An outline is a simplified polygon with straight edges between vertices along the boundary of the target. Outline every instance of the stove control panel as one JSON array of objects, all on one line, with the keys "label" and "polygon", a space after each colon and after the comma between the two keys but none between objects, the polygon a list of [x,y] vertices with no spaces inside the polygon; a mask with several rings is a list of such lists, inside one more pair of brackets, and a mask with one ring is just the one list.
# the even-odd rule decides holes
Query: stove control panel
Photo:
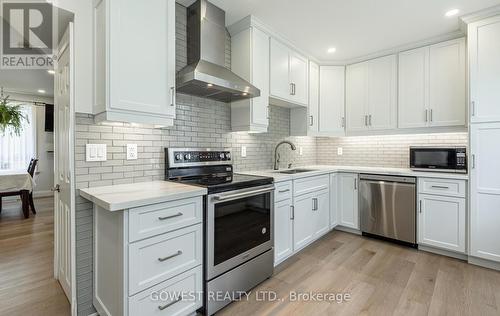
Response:
[{"label": "stove control panel", "polygon": [[230,151],[226,150],[198,149],[172,148],[167,148],[166,151],[167,163],[170,168],[175,167],[203,165],[217,165],[232,164],[232,156]]}]

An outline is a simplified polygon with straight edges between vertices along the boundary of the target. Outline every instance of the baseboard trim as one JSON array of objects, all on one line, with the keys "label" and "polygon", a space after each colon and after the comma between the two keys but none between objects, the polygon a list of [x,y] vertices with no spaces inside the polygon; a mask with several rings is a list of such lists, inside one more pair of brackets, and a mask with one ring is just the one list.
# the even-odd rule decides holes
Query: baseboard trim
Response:
[{"label": "baseboard trim", "polygon": [[428,246],[420,245],[418,245],[418,249],[424,251],[440,255],[446,256],[465,261],[467,261],[468,257],[466,254],[440,249]]},{"label": "baseboard trim", "polygon": [[33,196],[35,198],[40,198],[53,196],[55,194],[51,191],[50,190],[46,191],[34,191]]},{"label": "baseboard trim", "polygon": [[500,271],[500,263],[480,258],[469,256],[468,259],[468,263],[471,264],[490,269]]},{"label": "baseboard trim", "polygon": [[362,234],[363,233],[359,230],[347,227],[341,226],[336,226],[332,229],[335,230],[341,231],[345,232],[350,233],[361,236]]}]

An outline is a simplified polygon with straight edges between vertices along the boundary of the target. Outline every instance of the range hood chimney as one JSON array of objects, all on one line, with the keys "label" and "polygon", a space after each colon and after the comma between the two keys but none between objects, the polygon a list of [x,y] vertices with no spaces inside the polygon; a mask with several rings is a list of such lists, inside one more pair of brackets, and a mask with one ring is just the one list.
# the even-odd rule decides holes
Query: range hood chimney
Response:
[{"label": "range hood chimney", "polygon": [[260,96],[260,90],[225,67],[225,12],[206,0],[199,0],[187,8],[187,49],[188,65],[178,72],[176,80],[177,92],[213,99],[224,102],[228,102]]}]

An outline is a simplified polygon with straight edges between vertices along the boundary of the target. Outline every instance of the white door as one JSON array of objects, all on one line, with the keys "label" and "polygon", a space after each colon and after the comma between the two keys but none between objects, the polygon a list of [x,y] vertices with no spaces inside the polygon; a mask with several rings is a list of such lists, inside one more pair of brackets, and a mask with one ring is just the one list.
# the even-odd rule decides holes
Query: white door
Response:
[{"label": "white door", "polygon": [[66,295],[74,308],[76,294],[74,269],[75,259],[75,225],[74,176],[73,172],[74,168],[74,122],[73,65],[74,56],[73,49],[73,26],[71,22],[59,45],[58,57],[54,81],[55,85],[55,168],[55,176],[54,181],[57,189],[55,193],[55,276],[59,281]]},{"label": "white door", "polygon": [[398,74],[399,78],[398,95],[399,100],[398,105],[399,112],[398,125],[399,128],[413,128],[426,127],[428,124],[428,96],[429,90],[428,79],[429,73],[428,69],[429,47],[425,47],[403,52],[399,54],[399,69]]},{"label": "white door", "polygon": [[496,16],[470,25],[468,33],[469,38],[468,42],[469,52],[470,78],[471,118],[471,123],[500,121],[500,57],[500,16]]},{"label": "white door", "polygon": [[[142,1],[130,0],[121,0],[119,1],[110,1],[109,7],[110,43],[109,61],[110,67],[110,75],[109,82],[111,91],[110,95],[111,101],[109,106],[113,109],[148,113],[175,118],[175,0],[149,0],[146,6]],[[147,50],[147,58],[143,58],[145,50]]]},{"label": "white door", "polygon": [[358,174],[339,174],[339,197],[338,195],[339,203],[339,208],[340,220],[339,225],[355,229],[359,229],[358,197]]},{"label": "white door", "polygon": [[465,74],[466,68],[466,49],[465,38],[453,40],[430,46],[430,53],[429,82],[430,86],[429,93],[429,120],[431,126],[464,126],[466,114],[466,78]]},{"label": "white door", "polygon": [[338,185],[338,175],[336,174],[331,174],[330,177],[330,227],[331,229],[335,228],[338,224],[338,194],[339,190]]},{"label": "white door", "polygon": [[275,261],[275,265],[279,264],[293,253],[293,213],[291,200],[285,200],[275,204],[274,215],[274,243]]},{"label": "white door", "polygon": [[471,208],[470,213],[470,233],[471,255],[486,259],[500,262],[500,244],[498,236],[500,231],[500,148],[499,144],[500,136],[500,123],[484,123],[482,124],[472,124],[470,133],[471,143],[471,152],[472,158],[470,164],[470,196],[471,200],[470,204]]},{"label": "white door", "polygon": [[294,209],[293,232],[294,250],[295,252],[299,250],[311,242],[313,237],[313,223],[312,216],[313,202],[311,194],[308,194],[301,196],[294,199]]},{"label": "white door", "polygon": [[313,214],[314,226],[313,239],[315,240],[328,232],[330,227],[330,194],[329,190],[325,190],[313,197]]},{"label": "white door", "polygon": [[280,42],[276,40],[271,38],[270,43],[270,95],[286,100],[291,100],[291,86],[289,78],[289,49],[285,45]]},{"label": "white door", "polygon": [[259,88],[261,93],[260,97],[254,98],[251,100],[252,108],[252,123],[259,125],[268,126],[268,116],[269,94],[269,37],[263,32],[256,28],[252,28],[252,66],[252,84]]},{"label": "white door", "polygon": [[436,247],[457,252],[465,253],[466,205],[464,198],[460,198],[428,195],[419,195],[419,211],[418,216],[419,220],[418,235],[418,243],[424,245]]},{"label": "white door", "polygon": [[294,52],[290,52],[290,80],[293,85],[293,92],[292,99],[295,103],[300,104],[307,106],[308,102],[308,59]]},{"label": "white door", "polygon": [[366,104],[367,100],[367,85],[366,81],[367,71],[367,62],[347,66],[346,71],[346,109],[347,131],[351,131],[355,132],[367,130],[367,108]]},{"label": "white door", "polygon": [[345,120],[345,66],[320,66],[320,125],[319,127],[320,131],[333,136],[341,136],[344,134]]},{"label": "white door", "polygon": [[367,82],[368,86],[368,97],[367,101],[368,113],[368,124],[370,129],[383,130],[397,128],[397,108],[396,104],[397,98],[397,78],[396,55],[391,55],[371,60],[368,64]]},{"label": "white door", "polygon": [[321,117],[319,115],[319,107],[320,99],[319,101],[320,87],[320,69],[318,65],[313,62],[309,62],[309,123],[309,131],[315,133],[319,131],[319,121]]}]

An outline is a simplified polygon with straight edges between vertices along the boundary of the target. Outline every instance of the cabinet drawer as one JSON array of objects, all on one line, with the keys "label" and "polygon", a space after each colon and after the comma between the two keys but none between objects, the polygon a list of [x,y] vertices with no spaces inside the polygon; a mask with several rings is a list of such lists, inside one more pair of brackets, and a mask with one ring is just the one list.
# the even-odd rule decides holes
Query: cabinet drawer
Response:
[{"label": "cabinet drawer", "polygon": [[275,195],[274,193],[275,202],[280,202],[292,198],[292,182],[290,181],[285,181],[287,182],[283,182],[277,183],[275,185]]},{"label": "cabinet drawer", "polygon": [[132,295],[168,279],[189,269],[193,268],[202,263],[202,224],[192,226],[166,234],[137,242],[129,245],[129,295]]},{"label": "cabinet drawer", "polygon": [[201,298],[202,286],[202,268],[199,266],[195,268],[177,276],[150,289],[140,293],[130,298],[128,302],[129,310],[129,315],[141,315],[145,316],[158,315],[166,315],[173,316],[188,315],[194,312],[202,306]]},{"label": "cabinet drawer", "polygon": [[323,176],[318,176],[299,179],[294,181],[294,196],[298,196],[300,195],[318,191],[324,189],[329,189],[329,175],[321,175]]},{"label": "cabinet drawer", "polygon": [[197,197],[188,199],[156,204],[136,208],[129,210],[129,241],[131,242],[161,234],[174,230],[202,222],[202,197]]},{"label": "cabinet drawer", "polygon": [[419,178],[418,186],[419,186],[418,193],[449,196],[458,197],[465,197],[466,193],[466,181],[464,180],[443,179],[425,178]]}]

